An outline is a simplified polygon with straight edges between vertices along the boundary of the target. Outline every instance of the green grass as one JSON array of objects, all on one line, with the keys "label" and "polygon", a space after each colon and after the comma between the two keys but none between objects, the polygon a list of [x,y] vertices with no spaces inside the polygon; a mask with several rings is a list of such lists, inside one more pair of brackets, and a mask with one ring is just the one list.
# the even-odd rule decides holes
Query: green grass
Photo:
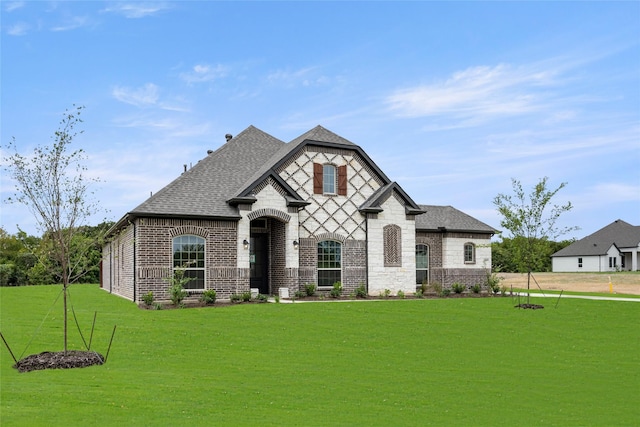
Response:
[{"label": "green grass", "polygon": [[[532,295],[536,294],[557,295],[572,295],[591,296],[609,298],[627,298],[640,299],[640,295],[631,294],[615,293],[587,292],[566,291],[550,290],[531,289],[527,290],[526,288],[513,287],[513,292],[525,293],[529,293]],[[510,289],[507,293],[511,291]]]},{"label": "green grass", "polygon": [[[0,349],[0,423],[3,427],[17,425],[372,425],[603,426],[637,425],[640,415],[637,394],[640,383],[640,304],[633,302],[562,300],[555,310],[549,300],[532,298],[547,307],[543,310],[514,310],[512,298],[488,298],[292,304],[260,304],[178,310],[144,311],[127,301],[88,285],[71,287],[72,302],[84,333],[88,336],[95,309],[99,313],[92,348],[105,354],[114,323],[118,326],[107,364],[83,369],[17,372],[6,348]],[[0,288],[0,327],[16,355],[22,353],[61,289],[57,287]],[[60,299],[24,355],[63,348]],[[70,348],[83,349],[74,321],[70,315]]]}]

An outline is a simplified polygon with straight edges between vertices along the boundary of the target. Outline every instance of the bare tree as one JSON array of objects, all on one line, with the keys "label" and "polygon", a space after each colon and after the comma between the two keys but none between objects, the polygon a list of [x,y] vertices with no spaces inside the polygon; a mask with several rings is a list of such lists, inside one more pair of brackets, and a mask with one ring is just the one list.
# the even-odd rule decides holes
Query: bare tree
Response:
[{"label": "bare tree", "polygon": [[33,213],[43,237],[52,240],[50,258],[61,267],[64,299],[64,351],[67,352],[67,289],[73,278],[77,277],[78,264],[72,261],[72,242],[86,220],[99,210],[97,203],[91,200],[90,183],[98,181],[85,175],[86,167],[81,164],[87,157],[81,148],[69,153],[71,144],[74,138],[83,132],[74,130],[83,121],[80,117],[84,107],[74,105],[74,109],[65,111],[59,127],[52,138],[54,143],[50,146],[38,146],[34,148],[33,155],[28,157],[18,153],[14,137],[7,147],[14,153],[5,159],[6,168],[15,182],[15,194],[7,200],[11,203],[20,203],[26,205]]},{"label": "bare tree", "polygon": [[570,211],[573,207],[570,201],[563,205],[550,205],[552,198],[568,184],[564,181],[555,190],[547,189],[548,177],[544,177],[535,185],[529,195],[526,194],[520,182],[512,178],[513,195],[498,194],[492,201],[503,218],[499,224],[513,236],[514,253],[527,268],[527,289],[529,289],[533,263],[540,243],[550,240],[555,240],[561,236],[580,228],[577,227],[556,227],[556,222],[563,213]]}]

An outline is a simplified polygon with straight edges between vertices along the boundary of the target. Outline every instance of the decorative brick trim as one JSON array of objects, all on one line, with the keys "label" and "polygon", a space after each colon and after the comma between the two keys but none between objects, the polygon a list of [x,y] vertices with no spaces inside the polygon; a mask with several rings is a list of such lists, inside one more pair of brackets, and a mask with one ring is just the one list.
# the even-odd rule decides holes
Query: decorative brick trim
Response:
[{"label": "decorative brick trim", "polygon": [[397,224],[390,224],[383,227],[384,262],[384,267],[402,267],[402,235],[401,237],[402,230]]},{"label": "decorative brick trim", "polygon": [[269,217],[273,218],[278,219],[287,223],[291,220],[291,216],[288,214],[279,210],[271,208],[262,208],[264,209],[259,209],[248,214],[247,217],[250,221],[261,217]]},{"label": "decorative brick trim", "polygon": [[183,225],[169,230],[169,233],[172,238],[183,235],[195,235],[200,237],[207,238],[209,234],[208,230],[198,226],[190,225]]},{"label": "decorative brick trim", "polygon": [[344,243],[346,239],[346,237],[336,233],[322,233],[316,236],[315,237],[317,242],[319,242],[327,240],[332,240]]}]

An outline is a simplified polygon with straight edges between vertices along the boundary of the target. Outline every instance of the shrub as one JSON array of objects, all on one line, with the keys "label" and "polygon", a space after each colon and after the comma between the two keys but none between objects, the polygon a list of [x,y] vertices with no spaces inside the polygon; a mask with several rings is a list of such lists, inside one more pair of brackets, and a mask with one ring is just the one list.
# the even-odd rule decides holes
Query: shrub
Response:
[{"label": "shrub", "polygon": [[429,284],[427,280],[428,279],[423,279],[423,280],[420,286],[420,290],[422,294],[428,293],[427,292],[429,288]]},{"label": "shrub", "polygon": [[418,289],[415,293],[415,297],[418,298],[424,298],[424,294],[422,290],[423,289]]},{"label": "shrub", "polygon": [[235,294],[235,293],[230,296],[230,301],[233,303],[237,303],[242,302],[242,298],[241,294]]},{"label": "shrub", "polygon": [[444,290],[443,288],[440,294],[441,296],[446,297],[450,295],[451,291],[450,289],[446,288]]},{"label": "shrub", "polygon": [[255,296],[255,300],[260,303],[264,303],[268,302],[268,296],[263,294],[259,294]]},{"label": "shrub", "polygon": [[142,298],[143,301],[146,306],[149,307],[153,305],[154,299],[153,292],[149,291],[149,292],[143,295]]},{"label": "shrub", "polygon": [[193,279],[190,277],[185,277],[185,269],[176,269],[173,275],[165,280],[169,283],[170,287],[169,289],[170,299],[175,306],[181,306],[184,299],[187,295],[187,293],[184,289],[184,285]]},{"label": "shrub", "polygon": [[471,287],[472,292],[476,294],[479,294],[481,290],[481,286],[480,284],[476,284]]},{"label": "shrub", "polygon": [[368,296],[365,284],[363,283],[356,288],[355,293],[356,297],[361,298],[367,298]]},{"label": "shrub", "polygon": [[205,290],[202,295],[200,299],[201,301],[207,305],[215,303],[217,294],[215,290],[211,289],[209,290]]},{"label": "shrub", "polygon": [[241,293],[243,294],[239,295],[241,296],[241,300],[244,302],[248,302],[251,300],[252,296],[250,291],[246,291]]},{"label": "shrub", "polygon": [[405,297],[405,293],[401,290],[400,289],[397,293],[397,297],[401,299],[404,299]]},{"label": "shrub", "polygon": [[487,269],[487,285],[489,289],[492,293],[497,294],[501,289],[500,284],[502,280],[502,278],[497,275],[497,272],[489,272]]},{"label": "shrub", "polygon": [[162,310],[163,308],[163,306],[159,303],[156,302],[154,305],[154,309],[157,310]]},{"label": "shrub", "polygon": [[316,285],[312,283],[311,283],[304,285],[304,289],[306,296],[314,296],[316,291]]},{"label": "shrub", "polygon": [[306,296],[306,293],[302,291],[299,290],[294,293],[294,296],[296,299],[303,298]]},{"label": "shrub", "polygon": [[452,284],[452,291],[457,294],[459,294],[463,293],[466,287],[466,286],[460,283],[457,282]]},{"label": "shrub", "polygon": [[[431,288],[435,294],[440,295],[442,294],[443,288],[441,283],[437,282],[432,282],[430,285]],[[426,293],[424,289],[422,293]]]},{"label": "shrub", "polygon": [[332,290],[330,292],[330,296],[334,298],[339,298],[341,295],[343,287],[341,282],[339,281],[338,281],[334,283],[333,286]]}]

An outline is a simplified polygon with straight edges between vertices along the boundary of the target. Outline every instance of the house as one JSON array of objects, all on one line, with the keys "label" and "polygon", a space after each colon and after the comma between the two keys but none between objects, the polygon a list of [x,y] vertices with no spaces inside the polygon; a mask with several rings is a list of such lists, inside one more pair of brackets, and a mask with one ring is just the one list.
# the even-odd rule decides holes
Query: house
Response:
[{"label": "house", "polygon": [[590,235],[583,238],[560,250],[552,255],[552,272],[601,272],[625,270],[630,271],[638,271],[638,261],[640,249],[640,226],[635,226],[619,219]]},{"label": "house", "polygon": [[103,249],[101,284],[108,291],[137,302],[145,293],[152,292],[158,300],[168,299],[168,279],[177,268],[193,279],[185,286],[192,295],[213,288],[221,300],[253,288],[263,294],[293,294],[309,283],[315,283],[320,291],[327,291],[339,280],[343,286],[343,294],[348,295],[363,285],[372,296],[388,290],[393,294],[415,292],[417,283],[436,280],[447,287],[456,282],[472,285],[486,282],[486,274],[491,265],[490,239],[496,230],[451,207],[418,205],[397,183],[390,180],[361,147],[319,126],[287,143],[251,126],[234,137],[227,135],[227,141],[173,181],[122,217],[108,232],[108,240]]}]

